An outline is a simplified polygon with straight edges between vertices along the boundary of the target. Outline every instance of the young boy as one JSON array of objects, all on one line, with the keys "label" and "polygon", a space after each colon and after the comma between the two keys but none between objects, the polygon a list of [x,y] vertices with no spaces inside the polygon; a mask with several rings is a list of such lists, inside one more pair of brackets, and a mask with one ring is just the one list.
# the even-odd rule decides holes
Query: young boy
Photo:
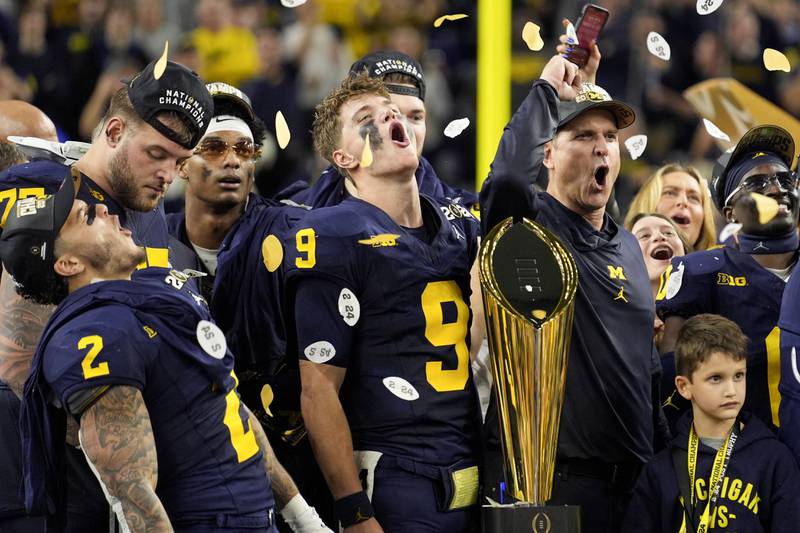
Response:
[{"label": "young boy", "polygon": [[800,472],[788,449],[780,443],[759,419],[741,412],[746,390],[745,384],[747,339],[735,323],[718,315],[701,314],[688,319],[679,332],[676,347],[676,387],[680,395],[692,402],[692,413],[687,413],[677,424],[678,436],[646,466],[637,484],[621,531],[684,533],[699,531],[780,532],[795,531],[800,521]]}]

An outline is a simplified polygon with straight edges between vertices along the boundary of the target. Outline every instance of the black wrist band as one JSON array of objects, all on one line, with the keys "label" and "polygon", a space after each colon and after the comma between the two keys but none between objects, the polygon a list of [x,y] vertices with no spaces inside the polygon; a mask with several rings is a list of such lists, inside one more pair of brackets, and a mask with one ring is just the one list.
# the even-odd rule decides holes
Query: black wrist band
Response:
[{"label": "black wrist band", "polygon": [[344,497],[335,501],[335,511],[343,528],[366,521],[374,517],[375,513],[370,501],[365,491],[361,491]]}]

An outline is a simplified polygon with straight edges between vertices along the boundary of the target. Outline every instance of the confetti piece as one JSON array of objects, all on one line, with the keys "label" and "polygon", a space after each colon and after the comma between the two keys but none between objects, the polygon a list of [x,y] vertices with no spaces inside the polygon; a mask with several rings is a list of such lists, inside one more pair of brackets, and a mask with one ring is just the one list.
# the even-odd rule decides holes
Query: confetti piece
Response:
[{"label": "confetti piece", "polygon": [[275,127],[276,135],[279,147],[283,149],[287,146],[291,138],[291,134],[287,123],[281,111],[277,111],[275,118]]},{"label": "confetti piece", "polygon": [[522,33],[523,40],[531,51],[538,51],[542,49],[544,45],[544,42],[540,35],[540,27],[534,23],[529,21],[524,26]]},{"label": "confetti piece", "polygon": [[719,242],[723,243],[743,228],[741,223],[729,223],[722,229],[719,235]]},{"label": "confetti piece", "polygon": [[289,8],[293,8],[306,3],[307,0],[281,0],[281,4],[285,7]]},{"label": "confetti piece", "polygon": [[167,65],[168,50],[169,42],[165,40],[165,44],[163,52],[161,56],[154,66],[154,77],[157,81],[163,75],[166,69]]},{"label": "confetti piece", "polygon": [[778,214],[779,208],[778,202],[773,198],[757,193],[751,193],[751,196],[755,202],[759,217],[759,223],[763,225],[770,221]]},{"label": "confetti piece", "polygon": [[770,48],[766,48],[763,53],[763,62],[767,70],[772,71],[777,71],[790,72],[791,68],[788,58],[784,54],[777,50]]},{"label": "confetti piece", "polygon": [[567,38],[567,44],[579,45],[577,34],[574,25],[570,22],[569,22],[565,31]]},{"label": "confetti piece", "polygon": [[271,412],[269,408],[274,399],[274,392],[269,384],[265,384],[262,388],[260,394],[262,405],[265,411],[270,417],[274,416]]},{"label": "confetti piece", "polygon": [[647,47],[649,52],[659,58],[665,61],[669,61],[671,54],[671,50],[667,41],[659,33],[651,31],[647,36]]},{"label": "confetti piece", "polygon": [[448,124],[444,130],[444,135],[450,138],[453,138],[459,135],[468,127],[470,123],[469,119],[465,117],[466,118],[457,119],[452,121]]},{"label": "confetti piece", "polygon": [[361,157],[360,164],[361,167],[366,168],[370,166],[373,162],[373,156],[371,148],[371,144],[369,141],[369,134],[367,133],[364,137],[364,142],[365,142]]},{"label": "confetti piece", "polygon": [[646,135],[634,135],[627,139],[624,143],[629,153],[632,160],[635,160],[642,155],[646,147],[648,139]]},{"label": "confetti piece", "polygon": [[531,313],[533,317],[539,320],[541,320],[545,318],[547,313],[543,310],[539,309],[534,309]]},{"label": "confetti piece", "polygon": [[283,248],[280,240],[275,235],[271,234],[266,237],[262,243],[262,259],[265,266],[269,272],[274,272],[282,264],[283,258]]},{"label": "confetti piece", "polygon": [[706,131],[713,137],[720,140],[730,142],[730,137],[721,130],[712,122],[704,118],[703,121]]},{"label": "confetti piece", "polygon": [[697,0],[696,7],[697,13],[701,15],[707,15],[717,10],[722,4],[724,0]]},{"label": "confetti piece", "polygon": [[469,17],[467,14],[450,14],[441,16],[434,21],[433,27],[438,28],[442,25],[444,21],[453,21]]}]

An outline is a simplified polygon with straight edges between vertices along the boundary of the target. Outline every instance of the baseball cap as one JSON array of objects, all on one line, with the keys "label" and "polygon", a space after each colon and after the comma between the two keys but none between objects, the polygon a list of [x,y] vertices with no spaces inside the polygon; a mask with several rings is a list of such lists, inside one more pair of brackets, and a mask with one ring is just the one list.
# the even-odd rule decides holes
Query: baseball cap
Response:
[{"label": "baseball cap", "polygon": [[760,125],[752,128],[746,132],[735,146],[721,155],[715,163],[712,172],[711,188],[717,208],[723,209],[728,195],[725,194],[726,186],[728,181],[729,171],[747,155],[762,152],[774,155],[791,170],[794,162],[795,142],[788,130],[776,125]]},{"label": "baseball cap", "polygon": [[218,102],[228,102],[234,105],[241,113],[241,117],[248,125],[253,130],[256,116],[253,110],[251,101],[247,95],[232,85],[222,82],[214,82],[206,84],[206,88],[212,97],[215,107],[214,117],[217,115],[216,109]]},{"label": "baseball cap", "polygon": [[54,242],[70,213],[80,184],[80,173],[75,169],[71,169],[58,191],[43,198],[31,197],[18,200],[9,214],[0,239],[0,256],[3,265],[18,286],[31,287],[39,285],[46,285],[47,281],[55,278],[56,274],[53,269],[55,262]]},{"label": "baseball cap", "polygon": [[[128,95],[135,110],[140,117],[167,138],[189,149],[193,148],[204,134],[213,111],[213,100],[203,82],[196,73],[182,65],[168,60],[161,77],[154,77],[156,61],[152,61],[128,83]],[[158,119],[157,114],[164,111],[175,111],[182,115],[191,132],[191,139],[187,142],[181,139],[181,135]]]},{"label": "baseball cap", "polygon": [[370,78],[381,77],[391,73],[399,73],[408,75],[415,79],[417,87],[409,87],[392,84],[386,84],[388,91],[397,94],[405,94],[418,97],[424,101],[425,93],[425,83],[422,68],[419,62],[405,54],[394,50],[382,50],[365,55],[350,66],[350,74],[358,74],[366,70]]},{"label": "baseball cap", "polygon": [[597,85],[588,82],[584,82],[574,101],[558,101],[558,129],[590,109],[605,109],[613,114],[618,128],[622,129],[631,125],[635,119],[635,114],[632,108],[624,102],[613,100],[607,91]]}]

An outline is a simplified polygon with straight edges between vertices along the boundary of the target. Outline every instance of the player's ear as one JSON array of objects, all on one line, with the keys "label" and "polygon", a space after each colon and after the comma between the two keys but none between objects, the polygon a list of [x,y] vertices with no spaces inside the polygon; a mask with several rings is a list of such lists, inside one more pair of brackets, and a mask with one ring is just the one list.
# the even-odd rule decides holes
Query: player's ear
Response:
[{"label": "player's ear", "polygon": [[126,127],[125,122],[119,117],[113,116],[105,123],[103,134],[105,136],[106,142],[110,147],[116,147],[120,142]]},{"label": "player's ear", "polygon": [[188,169],[188,159],[184,159],[179,165],[178,172],[179,177],[187,181],[189,176]]},{"label": "player's ear", "polygon": [[62,254],[56,261],[54,265],[54,269],[56,273],[63,277],[72,277],[85,271],[85,265],[75,256],[71,254]]},{"label": "player's ear", "polygon": [[546,142],[543,146],[544,154],[543,162],[544,166],[550,170],[552,170],[554,166],[553,159],[554,144],[554,140]]},{"label": "player's ear", "polygon": [[359,164],[359,160],[356,157],[341,149],[337,149],[332,155],[333,163],[338,167],[345,169],[354,169]]},{"label": "player's ear", "polygon": [[684,399],[688,400],[692,400],[691,387],[691,383],[687,377],[678,374],[675,378],[675,385],[678,392]]}]

